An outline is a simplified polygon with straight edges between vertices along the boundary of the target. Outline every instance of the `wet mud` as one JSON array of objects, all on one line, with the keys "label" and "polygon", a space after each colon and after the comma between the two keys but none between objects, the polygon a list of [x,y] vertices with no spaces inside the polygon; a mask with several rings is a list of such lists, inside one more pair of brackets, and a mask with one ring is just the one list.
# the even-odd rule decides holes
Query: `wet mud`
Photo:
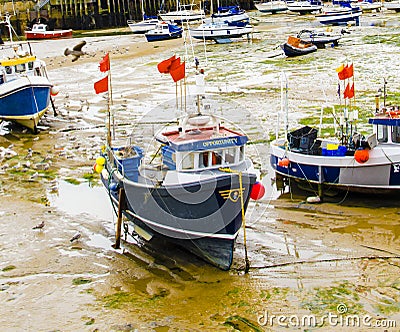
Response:
[{"label": "wet mud", "polygon": [[[151,136],[177,115],[174,96],[175,88],[170,78],[157,72],[156,64],[174,53],[185,55],[181,40],[152,44],[146,43],[143,36],[129,35],[40,42],[32,44],[34,51],[47,62],[49,75],[61,92],[55,97],[56,113],[51,108],[41,123],[40,134],[34,135],[16,126],[2,124],[0,140],[0,323],[2,331],[276,331],[284,330],[347,331],[398,331],[400,324],[400,207],[397,200],[386,197],[369,197],[345,194],[329,198],[321,204],[308,204],[304,192],[278,192],[273,183],[274,175],[269,167],[268,142],[277,133],[276,122],[284,117],[281,107],[281,76],[283,70],[289,78],[289,127],[296,127],[301,119],[319,116],[321,104],[337,104],[335,68],[345,61],[354,62],[358,104],[366,113],[373,112],[376,92],[386,77],[390,96],[399,96],[399,20],[395,13],[364,14],[359,27],[350,26],[337,47],[324,49],[300,58],[288,59],[278,54],[279,46],[290,34],[318,24],[309,16],[251,14],[256,29],[251,42],[244,40],[225,45],[194,43],[193,50],[207,70],[207,92],[214,93],[211,102],[223,102],[226,106],[216,111],[246,132],[251,140],[248,150],[268,191],[262,200],[250,203],[246,218],[246,244],[241,231],[237,240],[232,270],[225,272],[210,266],[177,247],[164,243],[151,246],[125,233],[127,241],[119,251],[112,248],[116,218],[106,193],[92,169],[105,138],[106,99],[101,95],[95,95],[92,84],[101,77],[97,65],[106,52],[110,52],[111,60],[116,143],[129,137],[137,143],[153,149]],[[62,55],[64,49],[78,42],[85,39],[87,55],[75,63]],[[245,244],[249,255],[250,271],[245,275]],[[32,229],[43,222],[43,228]],[[80,238],[70,241],[79,232]]]}]

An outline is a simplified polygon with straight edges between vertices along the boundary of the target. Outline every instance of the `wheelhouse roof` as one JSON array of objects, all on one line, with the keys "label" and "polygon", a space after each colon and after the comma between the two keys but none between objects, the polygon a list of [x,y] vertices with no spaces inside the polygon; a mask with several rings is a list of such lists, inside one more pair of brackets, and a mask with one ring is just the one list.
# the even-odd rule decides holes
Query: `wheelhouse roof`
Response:
[{"label": "wheelhouse roof", "polygon": [[376,118],[371,118],[369,119],[369,123],[375,125],[379,125],[396,126],[400,126],[400,118],[381,117],[374,117]]},{"label": "wheelhouse roof", "polygon": [[162,134],[167,140],[170,146],[176,151],[200,151],[245,145],[248,140],[247,136],[224,127],[219,127],[218,133],[216,133],[215,127],[208,127],[206,128],[194,128],[187,130],[182,134],[177,130],[166,132]]}]

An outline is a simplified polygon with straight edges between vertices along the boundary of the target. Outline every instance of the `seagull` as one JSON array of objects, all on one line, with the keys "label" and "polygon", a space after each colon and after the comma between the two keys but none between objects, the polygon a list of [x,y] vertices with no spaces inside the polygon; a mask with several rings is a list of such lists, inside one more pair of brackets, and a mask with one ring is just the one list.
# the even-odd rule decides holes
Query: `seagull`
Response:
[{"label": "seagull", "polygon": [[81,236],[81,235],[78,231],[70,240],[70,242],[72,242],[79,239]]},{"label": "seagull", "polygon": [[43,220],[41,223],[33,227],[32,229],[41,229],[45,226],[45,222]]},{"label": "seagull", "polygon": [[73,47],[72,51],[68,48],[65,49],[64,54],[65,56],[72,55],[72,62],[74,62],[78,60],[80,56],[82,56],[86,54],[86,52],[82,51],[82,48],[85,44],[86,46],[86,41],[82,40],[80,43]]}]

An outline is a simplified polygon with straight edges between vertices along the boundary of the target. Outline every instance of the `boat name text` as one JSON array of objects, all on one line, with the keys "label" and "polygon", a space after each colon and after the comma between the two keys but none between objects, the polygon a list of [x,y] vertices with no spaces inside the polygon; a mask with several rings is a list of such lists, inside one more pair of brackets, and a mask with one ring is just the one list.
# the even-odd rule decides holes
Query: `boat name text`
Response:
[{"label": "boat name text", "polygon": [[206,147],[218,146],[225,145],[236,145],[237,143],[237,138],[226,138],[228,139],[212,140],[214,141],[203,142],[203,146]]}]

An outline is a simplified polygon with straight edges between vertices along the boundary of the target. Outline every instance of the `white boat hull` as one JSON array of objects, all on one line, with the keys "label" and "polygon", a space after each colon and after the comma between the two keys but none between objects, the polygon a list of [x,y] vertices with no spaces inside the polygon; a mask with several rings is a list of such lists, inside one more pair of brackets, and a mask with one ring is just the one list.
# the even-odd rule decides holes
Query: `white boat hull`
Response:
[{"label": "white boat hull", "polygon": [[316,19],[322,24],[330,24],[334,25],[345,24],[354,20],[357,24],[362,12],[361,8],[340,8],[338,9],[327,10],[321,14],[315,15]]},{"label": "white boat hull", "polygon": [[307,14],[309,13],[321,11],[323,7],[322,3],[318,3],[314,4],[309,1],[295,1],[291,2],[287,2],[287,8],[289,11],[298,13],[303,14]]},{"label": "white boat hull", "polygon": [[133,33],[144,33],[151,30],[155,29],[158,22],[160,21],[157,19],[153,19],[149,20],[144,20],[140,22],[136,22],[128,20],[127,23],[130,29]]},{"label": "white boat hull", "polygon": [[228,38],[238,38],[247,35],[251,34],[253,32],[253,28],[250,24],[243,27],[231,26],[227,24],[223,23],[219,24],[217,23],[215,24],[201,24],[198,28],[194,29],[189,29],[189,32],[192,38],[198,39],[213,40]]},{"label": "white boat hull", "polygon": [[285,11],[288,10],[287,5],[285,1],[274,0],[274,1],[255,3],[255,8],[256,6],[257,10],[263,13],[272,13],[272,14]]},{"label": "white boat hull", "polygon": [[[276,173],[282,176],[313,184],[322,184],[332,186],[339,189],[343,189],[351,191],[370,193],[382,191],[380,192],[400,191],[400,152],[398,144],[382,144],[369,151],[369,157],[368,161],[362,164],[358,163],[353,156],[331,156],[313,155],[290,151],[285,150],[281,143],[276,141],[271,144],[271,165],[275,169]],[[285,158],[289,159],[290,163],[287,167],[279,166],[279,161]]]}]

